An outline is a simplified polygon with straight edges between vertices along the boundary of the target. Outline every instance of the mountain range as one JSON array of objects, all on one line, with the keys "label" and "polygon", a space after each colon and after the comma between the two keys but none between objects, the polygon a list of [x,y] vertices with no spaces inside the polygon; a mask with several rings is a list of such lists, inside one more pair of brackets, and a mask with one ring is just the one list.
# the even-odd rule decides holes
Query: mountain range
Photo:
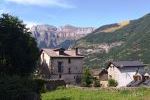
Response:
[{"label": "mountain range", "polygon": [[50,25],[36,25],[31,28],[31,30],[33,37],[35,37],[37,41],[39,47],[42,48],[58,48],[56,47],[68,48],[75,44],[75,42],[76,40],[81,38],[82,37],[86,36],[87,34],[92,32],[93,30],[94,32],[94,27],[76,27],[71,25],[67,25],[59,27],[57,27]]},{"label": "mountain range", "polygon": [[84,37],[78,40],[76,44],[76,47],[79,47],[81,52],[85,55],[85,66],[88,66],[94,68],[107,66],[106,65],[108,61],[116,60],[114,61],[125,60],[137,60],[141,61],[145,64],[149,65],[150,63],[150,14],[148,14],[136,20],[125,21],[121,23],[118,23],[107,25],[102,26],[96,29],[91,33]]}]

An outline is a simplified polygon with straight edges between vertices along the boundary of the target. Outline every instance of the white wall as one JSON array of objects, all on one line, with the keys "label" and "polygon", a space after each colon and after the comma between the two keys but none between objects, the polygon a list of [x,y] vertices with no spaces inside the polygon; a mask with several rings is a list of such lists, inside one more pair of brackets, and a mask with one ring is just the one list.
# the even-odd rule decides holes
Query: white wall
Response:
[{"label": "white wall", "polygon": [[[133,77],[136,73],[136,72],[138,69],[138,67],[127,67],[129,68],[125,67],[127,68],[120,69],[121,73],[120,77],[118,81],[119,81],[119,86],[125,86],[130,83],[130,82],[134,80]],[[144,67],[139,67],[139,72],[143,72],[144,71]]]},{"label": "white wall", "polygon": [[[42,51],[41,56],[40,54],[41,62],[42,64],[45,60],[47,62],[45,63],[49,66],[50,57],[48,56],[46,52]],[[44,55],[44,60],[43,57],[43,53]]]},{"label": "white wall", "polygon": [[[128,84],[132,81],[133,81],[133,77],[136,73],[136,72],[138,69],[138,67],[131,67],[119,68],[119,69],[113,65],[112,64],[109,66],[112,66],[108,68],[108,78],[110,79],[109,75],[111,75],[113,80],[114,78],[118,83],[118,87],[122,87],[127,85]],[[139,69],[139,73],[140,72],[144,71],[144,67],[140,67]]]}]

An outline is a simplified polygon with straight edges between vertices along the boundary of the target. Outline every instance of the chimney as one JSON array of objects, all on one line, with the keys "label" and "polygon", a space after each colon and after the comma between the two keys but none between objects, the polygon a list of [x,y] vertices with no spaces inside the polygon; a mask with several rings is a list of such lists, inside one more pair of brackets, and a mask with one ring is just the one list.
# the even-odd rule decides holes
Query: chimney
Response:
[{"label": "chimney", "polygon": [[61,48],[59,50],[59,55],[64,55],[64,53],[65,49]]},{"label": "chimney", "polygon": [[78,48],[75,48],[76,55],[78,55]]}]

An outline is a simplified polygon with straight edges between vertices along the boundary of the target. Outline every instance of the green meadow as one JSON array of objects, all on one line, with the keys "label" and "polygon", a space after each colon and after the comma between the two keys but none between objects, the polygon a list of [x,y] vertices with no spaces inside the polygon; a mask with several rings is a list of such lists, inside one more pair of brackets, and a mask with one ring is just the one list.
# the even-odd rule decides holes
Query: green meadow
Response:
[{"label": "green meadow", "polygon": [[58,89],[53,91],[47,92],[42,94],[42,100],[150,100],[150,88],[143,88],[127,90],[123,90],[109,89],[88,89],[72,88],[68,88],[64,89]]}]

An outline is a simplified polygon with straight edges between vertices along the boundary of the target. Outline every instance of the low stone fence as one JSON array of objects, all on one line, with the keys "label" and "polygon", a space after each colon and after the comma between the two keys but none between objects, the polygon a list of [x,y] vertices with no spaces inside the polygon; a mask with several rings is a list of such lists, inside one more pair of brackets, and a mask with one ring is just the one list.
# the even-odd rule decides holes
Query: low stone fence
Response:
[{"label": "low stone fence", "polygon": [[57,88],[58,87],[62,86],[63,88],[63,86],[66,87],[66,84],[64,80],[45,80],[45,83],[44,84],[46,89],[49,90],[53,90]]}]

